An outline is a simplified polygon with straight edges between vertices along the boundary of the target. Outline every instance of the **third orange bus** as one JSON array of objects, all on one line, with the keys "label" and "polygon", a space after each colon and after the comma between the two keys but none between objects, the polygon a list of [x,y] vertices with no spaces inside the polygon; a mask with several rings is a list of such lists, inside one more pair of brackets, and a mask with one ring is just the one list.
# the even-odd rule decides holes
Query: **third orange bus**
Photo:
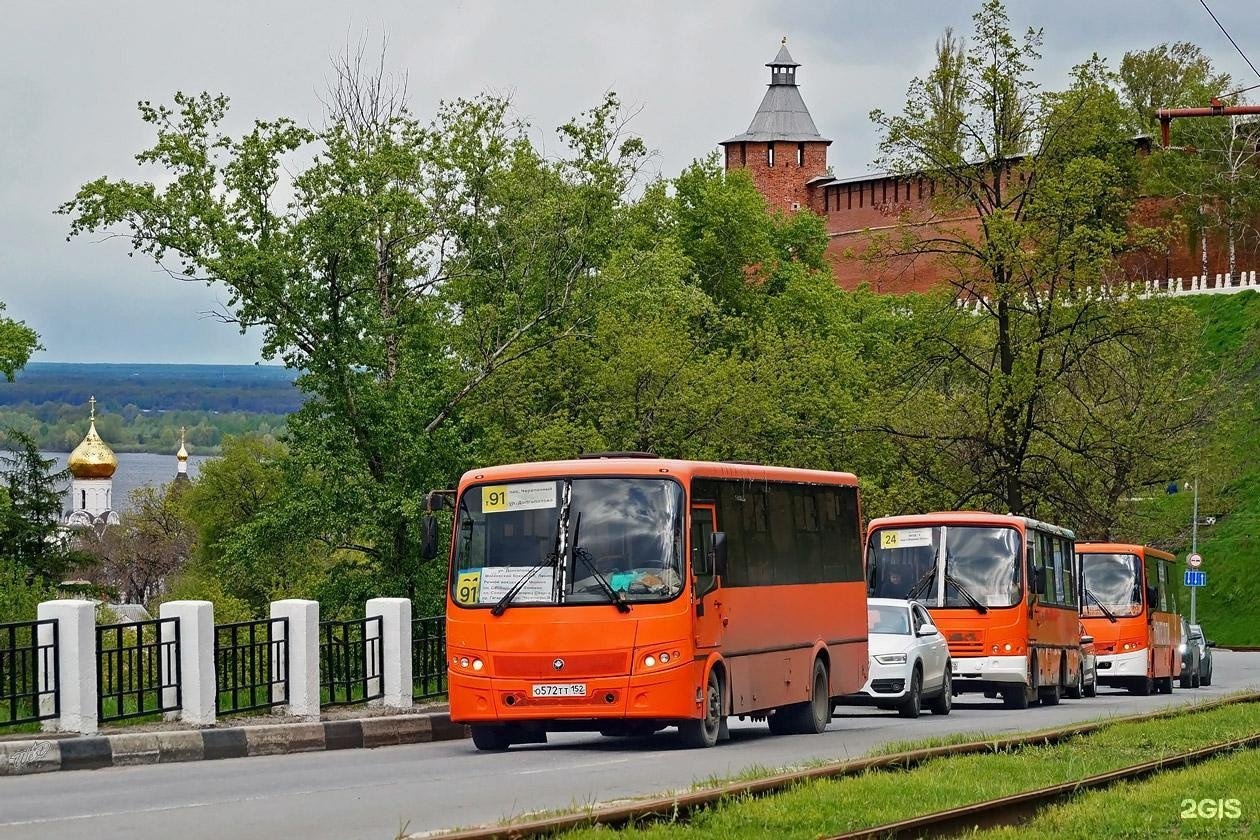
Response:
[{"label": "third orange bus", "polygon": [[1180,619],[1175,598],[1174,555],[1148,546],[1117,543],[1079,543],[1077,547],[1082,569],[1081,615],[1087,632],[1095,638],[1098,684],[1126,688],[1135,694],[1148,695],[1155,691],[1171,693],[1174,678],[1180,675]]}]

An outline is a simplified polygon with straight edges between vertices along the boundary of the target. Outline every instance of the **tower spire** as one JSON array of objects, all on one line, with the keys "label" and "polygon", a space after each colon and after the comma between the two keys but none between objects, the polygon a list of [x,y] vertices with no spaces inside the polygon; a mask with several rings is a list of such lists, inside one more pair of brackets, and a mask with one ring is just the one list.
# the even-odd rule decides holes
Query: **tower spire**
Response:
[{"label": "tower spire", "polygon": [[180,432],[180,447],[177,453],[177,470],[176,481],[188,481],[187,470],[187,463],[189,454],[186,448],[186,428],[181,425]]},{"label": "tower spire", "polygon": [[95,407],[96,401],[94,395],[92,395],[89,400],[90,410],[90,422],[94,423],[95,417]]}]

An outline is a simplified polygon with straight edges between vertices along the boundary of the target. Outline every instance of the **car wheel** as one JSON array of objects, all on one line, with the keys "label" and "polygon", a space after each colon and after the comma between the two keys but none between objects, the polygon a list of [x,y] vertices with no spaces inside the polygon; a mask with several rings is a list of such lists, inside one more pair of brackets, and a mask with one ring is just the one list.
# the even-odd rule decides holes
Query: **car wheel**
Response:
[{"label": "car wheel", "polygon": [[1097,696],[1097,680],[1096,675],[1084,686],[1083,692],[1085,697],[1092,698]]},{"label": "car wheel", "polygon": [[1202,679],[1200,674],[1196,671],[1192,677],[1192,688],[1199,688],[1202,683]]},{"label": "car wheel", "polygon": [[1077,678],[1074,685],[1067,688],[1065,694],[1070,699],[1081,699],[1084,695],[1085,686],[1084,677],[1084,668],[1083,664],[1078,670]]},{"label": "car wheel", "polygon": [[951,667],[949,663],[946,663],[946,669],[943,676],[942,687],[941,691],[933,700],[929,708],[934,715],[944,716],[950,714],[952,707],[952,682]]},{"label": "car wheel", "polygon": [[906,718],[916,718],[920,716],[922,696],[922,674],[917,664],[914,670],[906,698],[898,708],[899,716]]},{"label": "car wheel", "polygon": [[705,697],[705,718],[685,721],[678,726],[679,736],[685,746],[700,748],[713,747],[718,741],[723,722],[721,692],[721,685],[715,670],[710,670]]}]

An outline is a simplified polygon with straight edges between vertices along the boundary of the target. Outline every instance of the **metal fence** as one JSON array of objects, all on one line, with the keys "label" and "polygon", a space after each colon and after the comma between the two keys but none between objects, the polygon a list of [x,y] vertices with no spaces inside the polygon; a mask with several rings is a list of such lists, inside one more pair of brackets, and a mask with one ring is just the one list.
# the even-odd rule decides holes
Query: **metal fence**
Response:
[{"label": "metal fence", "polygon": [[58,622],[50,620],[0,623],[0,726],[22,724],[57,717],[59,713],[58,634]]},{"label": "metal fence", "polygon": [[98,701],[98,716],[101,721],[131,719],[180,709],[181,705],[180,648],[180,627],[178,617],[145,621],[96,626]]},{"label": "metal fence", "polygon": [[289,688],[288,619],[281,617],[216,625],[214,655],[216,679],[216,713],[221,715],[252,710],[267,709],[287,702]]},{"label": "metal fence", "polygon": [[445,647],[445,616],[433,616],[413,619],[412,627],[413,700],[425,699],[445,694],[447,689],[447,673]]},{"label": "metal fence", "polygon": [[384,697],[383,675],[384,663],[382,640],[383,620],[380,615],[361,619],[320,622],[319,629],[321,705],[341,705],[365,702]]}]

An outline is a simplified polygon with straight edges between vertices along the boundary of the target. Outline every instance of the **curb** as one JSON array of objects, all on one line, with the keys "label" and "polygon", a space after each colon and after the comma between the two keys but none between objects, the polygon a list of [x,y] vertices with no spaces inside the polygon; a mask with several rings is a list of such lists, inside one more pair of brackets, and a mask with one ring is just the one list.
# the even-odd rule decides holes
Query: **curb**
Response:
[{"label": "curb", "polygon": [[364,748],[469,738],[467,726],[452,724],[447,713],[384,716],[308,723],[268,724],[210,729],[146,732],[0,742],[0,777],[48,772],[271,755],[317,751]]}]

